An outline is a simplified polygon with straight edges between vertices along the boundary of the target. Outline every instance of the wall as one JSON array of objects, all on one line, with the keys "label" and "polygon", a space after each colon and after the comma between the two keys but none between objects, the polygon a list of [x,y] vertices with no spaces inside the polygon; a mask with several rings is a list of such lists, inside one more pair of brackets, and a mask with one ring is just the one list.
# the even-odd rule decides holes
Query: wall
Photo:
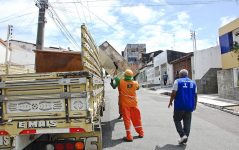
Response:
[{"label": "wall", "polygon": [[225,69],[221,70],[217,72],[218,88],[218,92],[220,97],[223,98],[227,99],[238,100],[239,102],[239,87],[236,87],[234,86],[233,69]]},{"label": "wall", "polygon": [[30,50],[24,49],[16,45],[11,44],[12,52],[10,56],[10,61],[15,64],[21,65],[25,65],[29,67],[34,68],[35,60],[35,54],[34,52]]},{"label": "wall", "polygon": [[138,75],[137,75],[136,79],[140,85],[145,85],[147,81],[146,72],[146,67],[140,70]]},{"label": "wall", "polygon": [[215,46],[207,49],[201,50],[194,52],[194,56],[192,57],[192,61],[193,60],[195,60],[195,69],[193,65],[192,69],[193,67],[195,71],[195,76],[193,76],[194,81],[195,80],[198,80],[202,78],[210,68],[220,68],[222,67],[221,62],[221,52],[219,46]]},{"label": "wall", "polygon": [[239,26],[239,18],[237,18],[237,19],[224,26],[219,29],[219,36],[224,35],[224,34],[232,31],[238,28]]},{"label": "wall", "polygon": [[[159,84],[159,82],[162,86],[163,84],[163,75],[165,71],[165,69],[166,69],[168,76],[168,80],[167,84],[173,84],[174,80],[173,75],[173,65],[169,64],[168,61],[168,51],[165,51],[161,53],[155,57],[154,58],[154,70],[155,72],[156,68],[160,70],[159,76],[155,76],[154,79],[155,84]],[[160,81],[158,81],[159,79],[160,77]]]},{"label": "wall", "polygon": [[147,81],[147,84],[154,84],[154,68],[152,67],[146,70]]},{"label": "wall", "polygon": [[226,53],[222,55],[221,54],[222,62],[222,68],[224,69],[228,69],[236,67],[239,67],[239,63],[238,56],[239,54],[237,54],[233,52],[229,52],[227,53]]},{"label": "wall", "polygon": [[192,72],[191,61],[191,57],[186,57],[188,58],[185,58],[174,63],[173,64],[173,78],[175,79],[176,72],[178,71],[178,72],[182,69],[187,69],[189,73],[188,77],[192,79]]},{"label": "wall", "polygon": [[232,53],[233,43],[237,42],[239,45],[239,18],[238,18],[233,21],[227,24],[220,28],[219,29],[219,40],[221,49],[222,59],[222,68],[224,69],[228,69],[236,67],[239,67],[238,54],[235,54],[233,51]]},{"label": "wall", "polygon": [[217,76],[217,71],[222,69],[216,68],[212,68],[210,69],[209,69],[207,73],[199,80],[196,80],[197,86],[197,90],[199,94],[211,94],[218,93],[218,89]]}]

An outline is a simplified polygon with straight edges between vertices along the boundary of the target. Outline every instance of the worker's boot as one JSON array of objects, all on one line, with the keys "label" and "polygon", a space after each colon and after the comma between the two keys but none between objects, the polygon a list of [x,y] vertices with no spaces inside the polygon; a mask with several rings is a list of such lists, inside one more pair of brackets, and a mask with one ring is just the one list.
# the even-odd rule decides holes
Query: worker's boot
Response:
[{"label": "worker's boot", "polygon": [[144,132],[142,128],[143,127],[138,127],[140,128],[136,128],[136,132],[140,135],[138,135],[139,138],[143,138],[144,136]]},{"label": "worker's boot", "polygon": [[126,137],[123,138],[124,141],[128,142],[132,142],[133,140],[133,138],[130,132],[131,131],[126,131]]},{"label": "worker's boot", "polygon": [[117,119],[122,119],[122,116],[121,113]]}]

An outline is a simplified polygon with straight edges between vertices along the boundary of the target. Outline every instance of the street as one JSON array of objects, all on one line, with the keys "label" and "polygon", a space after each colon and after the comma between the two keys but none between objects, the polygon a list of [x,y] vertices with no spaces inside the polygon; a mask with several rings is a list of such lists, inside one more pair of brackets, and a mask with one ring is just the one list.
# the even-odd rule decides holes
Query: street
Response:
[{"label": "street", "polygon": [[137,138],[137,134],[132,125],[131,130],[135,140],[132,142],[125,142],[121,139],[125,136],[125,131],[123,121],[117,119],[118,115],[118,89],[113,90],[110,85],[109,80],[105,80],[105,88],[106,110],[102,119],[103,137],[103,149],[106,150],[238,150],[239,148],[239,117],[231,114],[199,104],[198,103],[197,109],[192,116],[191,133],[187,145],[179,146],[177,142],[179,136],[176,131],[173,120],[173,108],[167,109],[169,96],[160,95],[152,91],[141,88],[137,93],[138,95],[138,102],[141,112],[143,127],[146,136],[142,139]]}]

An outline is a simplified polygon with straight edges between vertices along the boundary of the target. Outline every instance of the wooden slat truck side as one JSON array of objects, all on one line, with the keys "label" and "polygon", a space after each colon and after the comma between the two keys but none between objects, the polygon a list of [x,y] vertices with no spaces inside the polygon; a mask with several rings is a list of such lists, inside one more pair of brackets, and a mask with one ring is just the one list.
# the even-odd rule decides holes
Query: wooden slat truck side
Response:
[{"label": "wooden slat truck side", "polygon": [[29,150],[46,150],[50,149],[61,150],[81,150],[102,150],[102,134],[100,120],[100,116],[103,115],[104,105],[104,84],[102,76],[102,69],[99,60],[99,53],[93,39],[84,25],[81,26],[82,48],[81,53],[73,52],[60,52],[36,51],[36,69],[37,73],[10,75],[4,75],[0,77],[0,148],[4,149]]}]

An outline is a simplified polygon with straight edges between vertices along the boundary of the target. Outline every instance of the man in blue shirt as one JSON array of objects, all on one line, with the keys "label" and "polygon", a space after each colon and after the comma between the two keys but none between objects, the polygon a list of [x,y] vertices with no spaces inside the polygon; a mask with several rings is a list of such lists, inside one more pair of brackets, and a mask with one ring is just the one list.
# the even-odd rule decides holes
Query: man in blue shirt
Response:
[{"label": "man in blue shirt", "polygon": [[[179,79],[175,80],[174,82],[173,89],[168,106],[169,109],[171,105],[172,107],[172,103],[174,100],[174,114],[173,116],[176,129],[180,136],[179,144],[182,144],[187,142],[189,136],[191,124],[191,120],[192,112],[196,109],[197,99],[197,87],[195,82],[188,78],[188,72],[186,69],[182,69],[179,73]],[[183,125],[182,127],[181,121],[183,121]]]}]

